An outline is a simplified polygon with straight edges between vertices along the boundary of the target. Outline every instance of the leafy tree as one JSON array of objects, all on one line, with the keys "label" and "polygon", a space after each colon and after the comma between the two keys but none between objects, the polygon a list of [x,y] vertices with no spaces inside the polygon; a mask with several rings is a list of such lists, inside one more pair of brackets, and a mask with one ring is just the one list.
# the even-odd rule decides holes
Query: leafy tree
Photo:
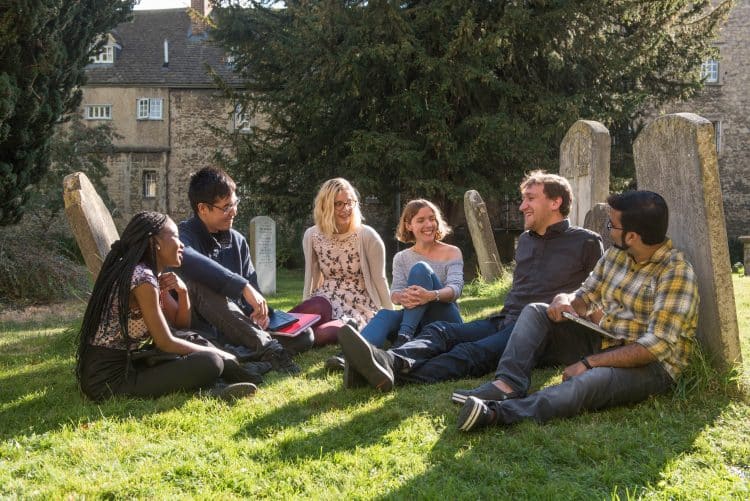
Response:
[{"label": "leafy tree", "polygon": [[84,172],[110,209],[114,208],[113,202],[108,198],[106,185],[103,180],[109,173],[106,157],[114,153],[113,140],[120,137],[110,124],[105,123],[92,127],[85,124],[79,114],[75,113],[65,119],[65,123],[57,127],[50,142],[50,167],[36,184],[30,193],[25,208],[25,216],[31,220],[33,226],[39,228],[48,228],[63,209],[62,183],[65,176],[74,172]]},{"label": "leafy tree", "polygon": [[362,191],[390,200],[397,194],[427,196],[443,204],[460,198],[466,189],[477,188],[488,196],[514,192],[523,172],[534,167],[556,168],[559,142],[577,118],[596,119],[617,130],[626,130],[651,106],[674,98],[684,99],[702,87],[698,68],[709,52],[719,24],[727,14],[731,0],[712,6],[712,1],[666,0],[566,0],[359,0],[289,0],[281,10],[273,0],[251,0],[244,5],[226,1],[215,10],[214,38],[233,53],[235,69],[247,82],[241,91],[227,88],[227,92],[243,104],[245,112],[263,117],[253,134],[236,134],[233,169],[258,204],[275,213],[285,213],[295,218],[307,214],[315,190],[322,180],[339,174],[353,180]]},{"label": "leafy tree", "polygon": [[64,114],[75,109],[80,101],[80,87],[84,82],[84,68],[97,49],[100,36],[116,25],[126,20],[135,0],[0,0],[0,225],[17,222],[30,195],[29,187],[40,180],[48,168],[50,160],[50,141],[54,127]]}]

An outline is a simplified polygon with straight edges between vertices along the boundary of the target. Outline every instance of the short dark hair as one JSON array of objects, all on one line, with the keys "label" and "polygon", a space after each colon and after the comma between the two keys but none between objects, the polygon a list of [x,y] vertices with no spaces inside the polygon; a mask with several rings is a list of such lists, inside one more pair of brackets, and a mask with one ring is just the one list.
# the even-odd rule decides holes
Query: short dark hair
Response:
[{"label": "short dark hair", "polygon": [[631,231],[640,235],[644,244],[655,245],[664,242],[668,227],[669,213],[667,203],[661,195],[650,191],[640,190],[636,191],[629,191],[619,194],[611,194],[606,201],[611,208],[621,212],[621,225],[624,231]]},{"label": "short dark hair", "polygon": [[553,200],[558,197],[562,199],[559,209],[560,214],[565,218],[569,215],[573,197],[572,190],[569,181],[564,177],[554,174],[547,173],[542,170],[535,170],[526,174],[520,185],[520,190],[522,191],[530,186],[540,184],[543,186],[543,192],[547,198]]},{"label": "short dark hair", "polygon": [[228,197],[236,191],[236,184],[228,174],[222,169],[218,167],[205,167],[191,175],[189,185],[188,195],[191,206],[197,216],[199,203],[213,204],[216,200]]}]

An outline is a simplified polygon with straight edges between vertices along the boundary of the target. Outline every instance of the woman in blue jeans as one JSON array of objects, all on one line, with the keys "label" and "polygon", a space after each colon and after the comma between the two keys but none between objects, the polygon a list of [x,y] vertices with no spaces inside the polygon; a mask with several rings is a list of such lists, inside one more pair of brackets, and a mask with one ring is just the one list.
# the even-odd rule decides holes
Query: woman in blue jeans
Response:
[{"label": "woman in blue jeans", "polygon": [[463,286],[463,258],[459,248],[441,241],[451,231],[438,208],[432,202],[422,199],[416,199],[407,203],[402,212],[396,234],[398,240],[405,243],[413,243],[413,246],[396,254],[393,260],[393,279],[391,289],[391,298],[394,304],[399,304],[404,308],[400,310],[380,310],[361,332],[362,336],[375,346],[382,347],[387,339],[391,339],[397,346],[413,338],[422,326],[432,322],[441,320],[453,323],[463,323],[455,301],[460,297]]}]

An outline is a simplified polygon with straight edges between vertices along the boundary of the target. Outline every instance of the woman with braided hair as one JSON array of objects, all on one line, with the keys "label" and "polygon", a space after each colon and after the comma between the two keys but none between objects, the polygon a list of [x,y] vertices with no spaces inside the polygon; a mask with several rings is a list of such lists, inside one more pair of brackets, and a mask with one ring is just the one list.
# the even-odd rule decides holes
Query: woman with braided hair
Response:
[{"label": "woman with braided hair", "polygon": [[[190,336],[195,342],[175,336],[169,328],[186,329],[190,322],[190,302],[185,284],[173,273],[163,271],[169,267],[181,266],[184,245],[179,239],[177,226],[168,216],[154,212],[140,212],[131,219],[119,240],[114,243],[102,266],[85,313],[79,336],[76,375],[82,392],[89,398],[96,401],[115,395],[154,397],[178,391],[211,388],[211,393],[223,398],[231,399],[253,394],[257,388],[251,381],[257,377],[241,369],[234,356],[211,345],[196,335]],[[154,364],[144,364],[134,361],[133,353],[149,340],[165,355],[166,361]],[[217,383],[219,377],[232,384]]]}]

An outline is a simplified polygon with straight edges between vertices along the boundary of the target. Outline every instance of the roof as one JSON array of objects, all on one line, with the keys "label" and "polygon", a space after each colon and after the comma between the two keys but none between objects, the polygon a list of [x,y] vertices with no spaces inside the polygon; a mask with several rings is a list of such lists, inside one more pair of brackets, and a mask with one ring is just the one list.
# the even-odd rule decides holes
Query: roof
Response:
[{"label": "roof", "polygon": [[[241,80],[225,62],[224,51],[208,38],[205,32],[193,33],[191,21],[186,9],[134,10],[131,20],[117,26],[110,33],[122,47],[116,51],[114,64],[91,64],[87,66],[86,73],[88,78],[87,85],[131,85],[206,88],[216,88],[215,84],[206,71],[207,63],[231,85],[239,84]],[[168,40],[168,66],[164,66],[164,39]]]}]

